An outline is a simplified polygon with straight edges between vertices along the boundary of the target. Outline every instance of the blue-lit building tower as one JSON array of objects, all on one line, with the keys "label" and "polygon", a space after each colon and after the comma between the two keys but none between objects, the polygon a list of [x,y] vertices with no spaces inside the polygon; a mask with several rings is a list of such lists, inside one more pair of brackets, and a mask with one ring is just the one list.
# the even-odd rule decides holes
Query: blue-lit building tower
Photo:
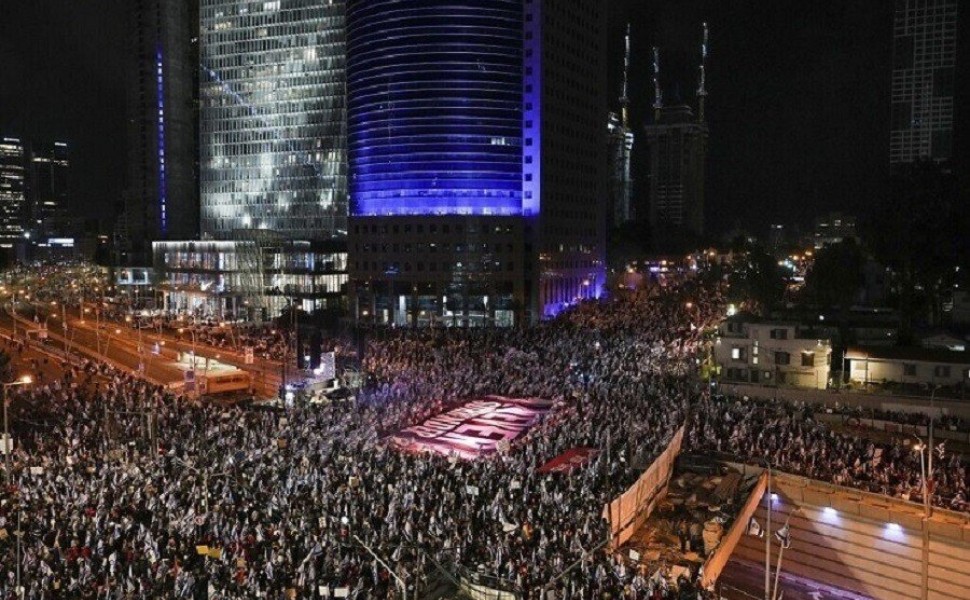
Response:
[{"label": "blue-lit building tower", "polygon": [[606,117],[604,7],[596,0],[347,0],[347,75],[351,277],[357,318],[366,322],[427,325],[508,325],[550,316],[576,299],[597,296],[603,280],[603,243],[605,219],[605,137],[601,126]]},{"label": "blue-lit building tower", "polygon": [[198,23],[198,0],[126,0],[124,4],[125,18],[125,43],[124,78],[126,90],[126,157],[124,211],[115,225],[119,264],[145,266],[151,262],[151,241],[194,238],[199,232],[198,139],[197,119]]}]

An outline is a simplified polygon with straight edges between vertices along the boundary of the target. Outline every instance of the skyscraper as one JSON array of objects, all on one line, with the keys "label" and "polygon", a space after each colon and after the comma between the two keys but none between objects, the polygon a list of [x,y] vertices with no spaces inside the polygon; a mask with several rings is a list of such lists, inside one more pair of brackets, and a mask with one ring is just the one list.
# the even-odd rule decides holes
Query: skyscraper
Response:
[{"label": "skyscraper", "polygon": [[610,112],[608,126],[608,142],[607,155],[609,162],[609,192],[612,214],[612,226],[617,227],[633,219],[631,165],[631,154],[634,142],[634,136],[629,123],[628,77],[630,58],[630,29],[628,24],[625,39],[624,65],[619,115]]},{"label": "skyscraper", "polygon": [[27,183],[26,154],[24,145],[19,138],[4,137],[0,142],[0,248],[5,250],[6,258],[13,258],[12,249],[24,239],[27,204],[26,195]]},{"label": "skyscraper", "polygon": [[650,180],[649,221],[656,238],[677,230],[687,234],[702,235],[704,228],[704,191],[708,130],[706,123],[698,120],[689,105],[663,106],[656,113],[655,121],[645,127],[646,138],[649,149]]},{"label": "skyscraper", "polygon": [[634,136],[627,123],[626,124],[614,113],[610,113],[608,127],[608,143],[607,154],[609,161],[609,192],[612,220],[611,226],[617,227],[635,218],[632,202],[631,156],[634,140]]},{"label": "skyscraper", "polygon": [[240,230],[270,230],[290,240],[323,240],[345,237],[347,228],[344,1],[340,0],[273,0],[257,2],[246,0],[201,0],[200,18],[201,30],[201,214],[203,235],[217,239],[237,239]]},{"label": "skyscraper", "polygon": [[598,295],[603,280],[606,201],[605,120],[605,9],[595,0],[349,0],[347,10],[348,54],[348,119],[351,211],[350,246],[358,318],[380,322],[470,325],[507,324],[552,315],[569,302]]},{"label": "skyscraper", "polygon": [[198,189],[196,167],[198,151],[195,121],[195,71],[197,67],[196,45],[198,0],[126,0],[127,28],[126,84],[127,88],[127,161],[124,220],[117,229],[125,232],[123,262],[130,264],[147,264],[151,259],[151,241],[190,238],[198,235]]},{"label": "skyscraper", "polygon": [[894,166],[922,159],[944,161],[952,158],[957,19],[957,0],[897,0],[894,17],[894,34],[891,103],[890,164]]},{"label": "skyscraper", "polygon": [[707,97],[705,67],[708,31],[705,22],[701,49],[699,85],[697,89],[697,114],[686,104],[665,106],[659,79],[659,50],[654,47],[654,80],[655,94],[653,123],[645,126],[646,138],[649,149],[649,220],[655,241],[664,243],[673,236],[683,239],[704,234],[704,221],[705,171],[708,135],[704,106]]},{"label": "skyscraper", "polygon": [[52,144],[33,145],[30,155],[29,201],[30,222],[29,229],[35,239],[63,236],[70,237],[72,232],[68,231],[69,195],[69,148],[65,142],[56,142]]}]

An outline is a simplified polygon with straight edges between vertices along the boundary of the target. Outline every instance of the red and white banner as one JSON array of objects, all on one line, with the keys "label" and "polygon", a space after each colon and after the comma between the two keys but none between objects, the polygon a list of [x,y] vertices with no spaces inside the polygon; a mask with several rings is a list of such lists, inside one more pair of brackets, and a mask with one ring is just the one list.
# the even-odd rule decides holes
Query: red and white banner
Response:
[{"label": "red and white banner", "polygon": [[546,463],[538,469],[538,473],[570,473],[575,469],[585,464],[590,460],[598,453],[598,449],[583,447],[577,447],[568,450],[556,457]]},{"label": "red and white banner", "polygon": [[471,400],[457,408],[427,420],[421,424],[404,429],[390,437],[390,442],[398,448],[413,451],[429,451],[447,455],[456,454],[464,458],[472,458],[495,451],[501,443],[507,443],[519,437],[540,420],[552,408],[552,401],[535,398],[520,399],[497,396],[488,396],[480,399]]}]

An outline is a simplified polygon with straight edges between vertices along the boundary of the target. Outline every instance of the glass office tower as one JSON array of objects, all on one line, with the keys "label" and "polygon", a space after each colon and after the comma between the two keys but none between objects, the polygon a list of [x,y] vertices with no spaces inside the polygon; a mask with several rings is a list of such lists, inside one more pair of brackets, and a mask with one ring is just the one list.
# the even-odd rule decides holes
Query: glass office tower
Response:
[{"label": "glass office tower", "polygon": [[19,138],[1,138],[0,143],[0,248],[8,249],[13,248],[15,244],[22,241],[25,232],[26,204],[26,155],[24,145]]},{"label": "glass office tower", "polygon": [[955,71],[957,32],[957,0],[897,0],[894,14],[893,66],[891,96],[892,105],[890,143],[890,162],[893,167],[923,159],[943,161],[952,158],[954,122]]},{"label": "glass office tower", "polygon": [[347,231],[344,4],[343,0],[274,0],[257,2],[238,0],[202,0],[200,9],[201,61],[201,232],[216,239],[234,239],[239,230],[273,230],[287,239],[312,240],[343,238]]},{"label": "glass office tower", "polygon": [[481,3],[401,2],[394,0],[351,1],[348,10],[348,93],[350,100],[350,142],[352,214],[359,216],[416,215],[522,215],[522,3],[517,0],[490,0]]},{"label": "glass office tower", "polygon": [[508,326],[551,317],[570,304],[599,296],[605,277],[606,159],[605,3],[600,0],[347,0],[348,110],[351,221],[348,235],[352,296],[357,320],[384,325]]}]

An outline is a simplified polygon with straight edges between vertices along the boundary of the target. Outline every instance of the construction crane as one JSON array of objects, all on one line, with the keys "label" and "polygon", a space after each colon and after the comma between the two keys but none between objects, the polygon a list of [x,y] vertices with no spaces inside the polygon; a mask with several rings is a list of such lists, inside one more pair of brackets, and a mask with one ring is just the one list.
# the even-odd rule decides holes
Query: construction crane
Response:
[{"label": "construction crane", "polygon": [[703,39],[701,49],[701,56],[699,86],[697,91],[698,105],[698,122],[705,122],[705,100],[707,95],[706,86],[706,62],[708,51],[708,26],[705,21],[703,24]]},{"label": "construction crane", "polygon": [[659,48],[655,46],[653,48],[653,80],[655,93],[655,97],[653,105],[654,110],[655,122],[659,121],[662,108],[663,108],[662,94],[659,79],[660,66],[659,59]]},{"label": "construction crane", "polygon": [[624,64],[622,84],[622,93],[620,98],[621,112],[621,119],[623,128],[629,131],[629,125],[628,110],[630,101],[628,94],[628,76],[630,60],[630,25],[628,22],[626,31],[625,42]]}]

